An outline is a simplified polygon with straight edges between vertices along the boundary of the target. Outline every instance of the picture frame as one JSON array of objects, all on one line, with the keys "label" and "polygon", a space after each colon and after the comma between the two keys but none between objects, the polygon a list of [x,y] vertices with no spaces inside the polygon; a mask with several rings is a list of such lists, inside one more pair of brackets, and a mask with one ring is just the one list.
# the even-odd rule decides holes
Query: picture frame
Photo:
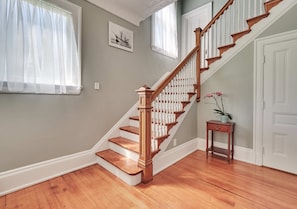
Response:
[{"label": "picture frame", "polygon": [[114,47],[118,48],[131,52],[133,52],[133,32],[125,28],[114,23],[109,21],[109,36],[108,34],[109,40],[109,45]]}]

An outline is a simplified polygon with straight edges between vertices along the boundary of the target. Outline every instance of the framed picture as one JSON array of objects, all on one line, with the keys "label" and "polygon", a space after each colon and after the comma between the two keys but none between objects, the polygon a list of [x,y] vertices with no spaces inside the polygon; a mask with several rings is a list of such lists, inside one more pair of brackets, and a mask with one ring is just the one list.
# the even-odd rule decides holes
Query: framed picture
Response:
[{"label": "framed picture", "polygon": [[114,23],[110,22],[109,23],[109,45],[115,47],[132,52],[133,52],[133,32]]}]

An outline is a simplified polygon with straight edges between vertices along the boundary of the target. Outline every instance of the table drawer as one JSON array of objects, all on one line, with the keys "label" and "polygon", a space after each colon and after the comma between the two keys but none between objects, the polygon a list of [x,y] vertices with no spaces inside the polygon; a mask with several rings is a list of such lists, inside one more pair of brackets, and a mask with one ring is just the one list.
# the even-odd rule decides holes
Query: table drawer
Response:
[{"label": "table drawer", "polygon": [[207,124],[208,130],[218,131],[223,132],[229,132],[229,130],[230,126],[226,125],[212,124]]}]

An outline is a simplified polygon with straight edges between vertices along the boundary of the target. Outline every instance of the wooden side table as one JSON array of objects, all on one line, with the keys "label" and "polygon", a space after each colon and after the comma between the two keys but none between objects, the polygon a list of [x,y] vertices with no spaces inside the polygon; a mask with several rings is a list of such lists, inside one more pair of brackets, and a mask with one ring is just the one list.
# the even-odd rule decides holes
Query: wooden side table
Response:
[{"label": "wooden side table", "polygon": [[[230,160],[230,156],[233,161],[234,151],[234,129],[235,123],[233,122],[222,123],[222,122],[214,120],[209,120],[211,121],[207,121],[206,130],[206,158],[208,158],[208,154],[210,150],[212,153],[219,153],[225,155],[226,155],[229,164]],[[229,133],[228,134],[228,144],[227,149],[219,148],[220,147],[215,147],[213,141],[213,131]],[[209,131],[211,131],[211,145],[209,148],[209,135]]]}]

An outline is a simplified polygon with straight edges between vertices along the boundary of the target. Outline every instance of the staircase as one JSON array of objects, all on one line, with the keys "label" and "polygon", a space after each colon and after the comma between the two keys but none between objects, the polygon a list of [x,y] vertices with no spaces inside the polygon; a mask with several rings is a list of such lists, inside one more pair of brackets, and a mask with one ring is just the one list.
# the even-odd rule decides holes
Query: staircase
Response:
[{"label": "staircase", "polygon": [[153,166],[153,156],[164,154],[164,149],[161,144],[168,144],[172,138],[185,113],[194,102],[200,100],[201,79],[200,74],[209,70],[212,64],[221,59],[223,54],[231,48],[236,48],[237,41],[242,37],[252,31],[253,26],[263,19],[270,15],[270,10],[284,0],[229,0],[225,5],[203,30],[199,28],[196,31],[196,46],[175,69],[152,90],[148,87],[144,86],[137,90],[139,97],[139,103],[129,111],[129,115],[118,124],[119,127],[109,135],[96,154],[98,163],[130,185],[135,185],[141,182],[146,183],[152,180],[154,171]]}]

